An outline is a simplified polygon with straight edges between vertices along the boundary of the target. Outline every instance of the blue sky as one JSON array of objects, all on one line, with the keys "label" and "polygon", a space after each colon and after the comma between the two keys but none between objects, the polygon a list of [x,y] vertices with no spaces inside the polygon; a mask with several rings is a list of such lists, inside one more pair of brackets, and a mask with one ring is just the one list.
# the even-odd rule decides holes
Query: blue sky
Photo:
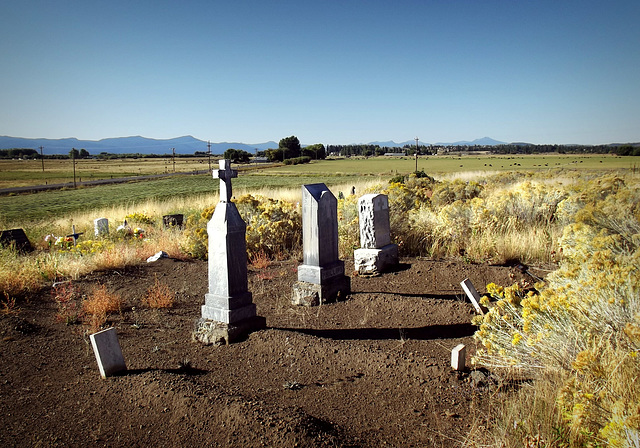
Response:
[{"label": "blue sky", "polygon": [[640,1],[592,1],[370,0],[278,1],[250,0],[170,1],[20,0],[0,3],[0,136],[97,139],[136,135],[160,139],[191,135],[202,140],[256,143],[296,135],[302,143],[348,144],[385,140],[406,141],[419,137],[425,143],[471,140],[486,136],[508,142],[597,144],[640,141]]}]

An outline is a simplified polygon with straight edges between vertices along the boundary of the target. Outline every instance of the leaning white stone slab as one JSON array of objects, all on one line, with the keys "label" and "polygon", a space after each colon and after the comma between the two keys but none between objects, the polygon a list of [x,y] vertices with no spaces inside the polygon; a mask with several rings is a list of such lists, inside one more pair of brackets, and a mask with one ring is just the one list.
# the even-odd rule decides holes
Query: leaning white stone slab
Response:
[{"label": "leaning white stone slab", "polygon": [[466,348],[464,344],[459,344],[452,350],[451,357],[451,365],[454,370],[459,371],[463,371],[465,368]]},{"label": "leaning white stone slab", "polygon": [[121,371],[126,370],[126,366],[116,332],[115,328],[110,328],[90,335],[91,344],[95,355],[102,379]]},{"label": "leaning white stone slab", "polygon": [[471,281],[467,278],[461,282],[461,285],[466,294],[473,305],[477,313],[483,315],[485,314],[480,304],[480,297],[477,291]]}]

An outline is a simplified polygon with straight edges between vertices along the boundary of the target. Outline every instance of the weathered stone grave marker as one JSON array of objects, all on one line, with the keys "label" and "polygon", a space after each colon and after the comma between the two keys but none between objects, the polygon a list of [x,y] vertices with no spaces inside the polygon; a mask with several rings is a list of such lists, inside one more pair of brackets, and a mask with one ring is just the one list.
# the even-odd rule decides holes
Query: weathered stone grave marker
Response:
[{"label": "weathered stone grave marker", "polygon": [[182,214],[174,214],[170,215],[164,215],[163,218],[163,227],[166,228],[176,227],[181,228],[183,227],[184,215]]},{"label": "weathered stone grave marker", "polygon": [[298,267],[298,279],[293,288],[292,303],[296,305],[313,306],[333,300],[339,297],[345,297],[350,291],[350,278],[344,275],[344,262],[338,259],[338,237],[337,200],[324,183],[303,185],[302,190],[303,259],[303,264]]},{"label": "weathered stone grave marker", "polygon": [[0,244],[4,247],[15,247],[15,249],[21,252],[31,252],[33,249],[33,247],[22,228],[16,229],[4,230],[0,232]]},{"label": "weathered stone grave marker", "polygon": [[208,238],[208,290],[201,313],[202,318],[198,320],[193,336],[195,340],[208,344],[230,343],[249,332],[266,326],[266,319],[256,315],[256,307],[252,300],[252,295],[248,290],[246,240],[245,241],[246,225],[232,200],[231,178],[237,177],[237,170],[231,170],[229,159],[219,161],[219,169],[213,171],[213,178],[220,178],[220,201],[217,205],[213,215],[207,226]]},{"label": "weathered stone grave marker", "polygon": [[96,237],[98,237],[105,236],[109,234],[109,223],[107,218],[96,218],[98,219],[94,219],[94,233]]},{"label": "weathered stone grave marker", "polygon": [[115,328],[110,328],[90,335],[91,344],[95,355],[102,378],[106,378],[127,369],[122,353]]},{"label": "weathered stone grave marker", "polygon": [[358,202],[361,248],[354,251],[354,268],[360,275],[376,275],[388,268],[398,264],[398,248],[396,244],[391,244],[388,196],[381,194],[368,194],[361,197]]},{"label": "weathered stone grave marker", "polygon": [[461,371],[465,371],[466,353],[466,346],[463,344],[459,344],[452,350],[451,357],[451,366],[454,370]]},{"label": "weathered stone grave marker", "polygon": [[480,304],[480,296],[472,283],[469,278],[467,278],[460,283],[467,296],[473,305],[477,313],[483,315],[485,314],[483,308]]}]

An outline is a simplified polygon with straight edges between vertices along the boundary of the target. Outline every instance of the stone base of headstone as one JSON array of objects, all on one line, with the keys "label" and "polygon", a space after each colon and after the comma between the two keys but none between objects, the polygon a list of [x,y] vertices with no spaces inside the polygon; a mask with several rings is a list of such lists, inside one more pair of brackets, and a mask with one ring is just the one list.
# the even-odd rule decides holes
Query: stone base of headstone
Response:
[{"label": "stone base of headstone", "polygon": [[201,314],[202,318],[229,324],[234,324],[239,321],[254,317],[256,316],[256,306],[252,301],[252,295],[249,291],[233,297],[226,297],[208,293],[205,296],[205,304],[201,308]]},{"label": "stone base of headstone", "polygon": [[398,246],[395,244],[390,244],[378,249],[365,249],[363,248],[354,250],[354,268],[358,273],[360,275],[378,275],[388,269],[398,264]]},{"label": "stone base of headstone", "polygon": [[192,335],[192,340],[206,345],[227,345],[244,339],[249,333],[266,328],[266,318],[259,316],[254,316],[249,318],[241,320],[232,324],[209,319],[201,318],[197,320]]},{"label": "stone base of headstone", "polygon": [[350,293],[351,282],[349,276],[341,275],[332,278],[323,285],[302,281],[298,281],[293,285],[292,302],[293,305],[308,306],[314,306],[343,299]]}]

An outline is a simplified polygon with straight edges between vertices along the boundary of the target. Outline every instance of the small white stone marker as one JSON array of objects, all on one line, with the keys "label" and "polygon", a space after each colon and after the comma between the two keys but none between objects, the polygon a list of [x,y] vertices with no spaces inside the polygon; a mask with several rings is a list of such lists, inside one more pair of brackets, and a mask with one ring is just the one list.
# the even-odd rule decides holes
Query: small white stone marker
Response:
[{"label": "small white stone marker", "polygon": [[460,283],[463,289],[473,305],[477,313],[483,315],[485,314],[480,305],[480,297],[477,291],[470,280],[467,278]]},{"label": "small white stone marker", "polygon": [[113,327],[90,335],[91,344],[97,361],[102,379],[121,371],[126,370],[126,366],[118,340],[115,328]]},{"label": "small white stone marker", "polygon": [[98,218],[94,220],[94,233],[96,237],[105,236],[109,234],[109,226],[108,219],[106,218]]},{"label": "small white stone marker", "polygon": [[464,344],[459,344],[452,350],[451,357],[451,365],[454,370],[459,371],[463,371],[465,368],[466,348]]}]

